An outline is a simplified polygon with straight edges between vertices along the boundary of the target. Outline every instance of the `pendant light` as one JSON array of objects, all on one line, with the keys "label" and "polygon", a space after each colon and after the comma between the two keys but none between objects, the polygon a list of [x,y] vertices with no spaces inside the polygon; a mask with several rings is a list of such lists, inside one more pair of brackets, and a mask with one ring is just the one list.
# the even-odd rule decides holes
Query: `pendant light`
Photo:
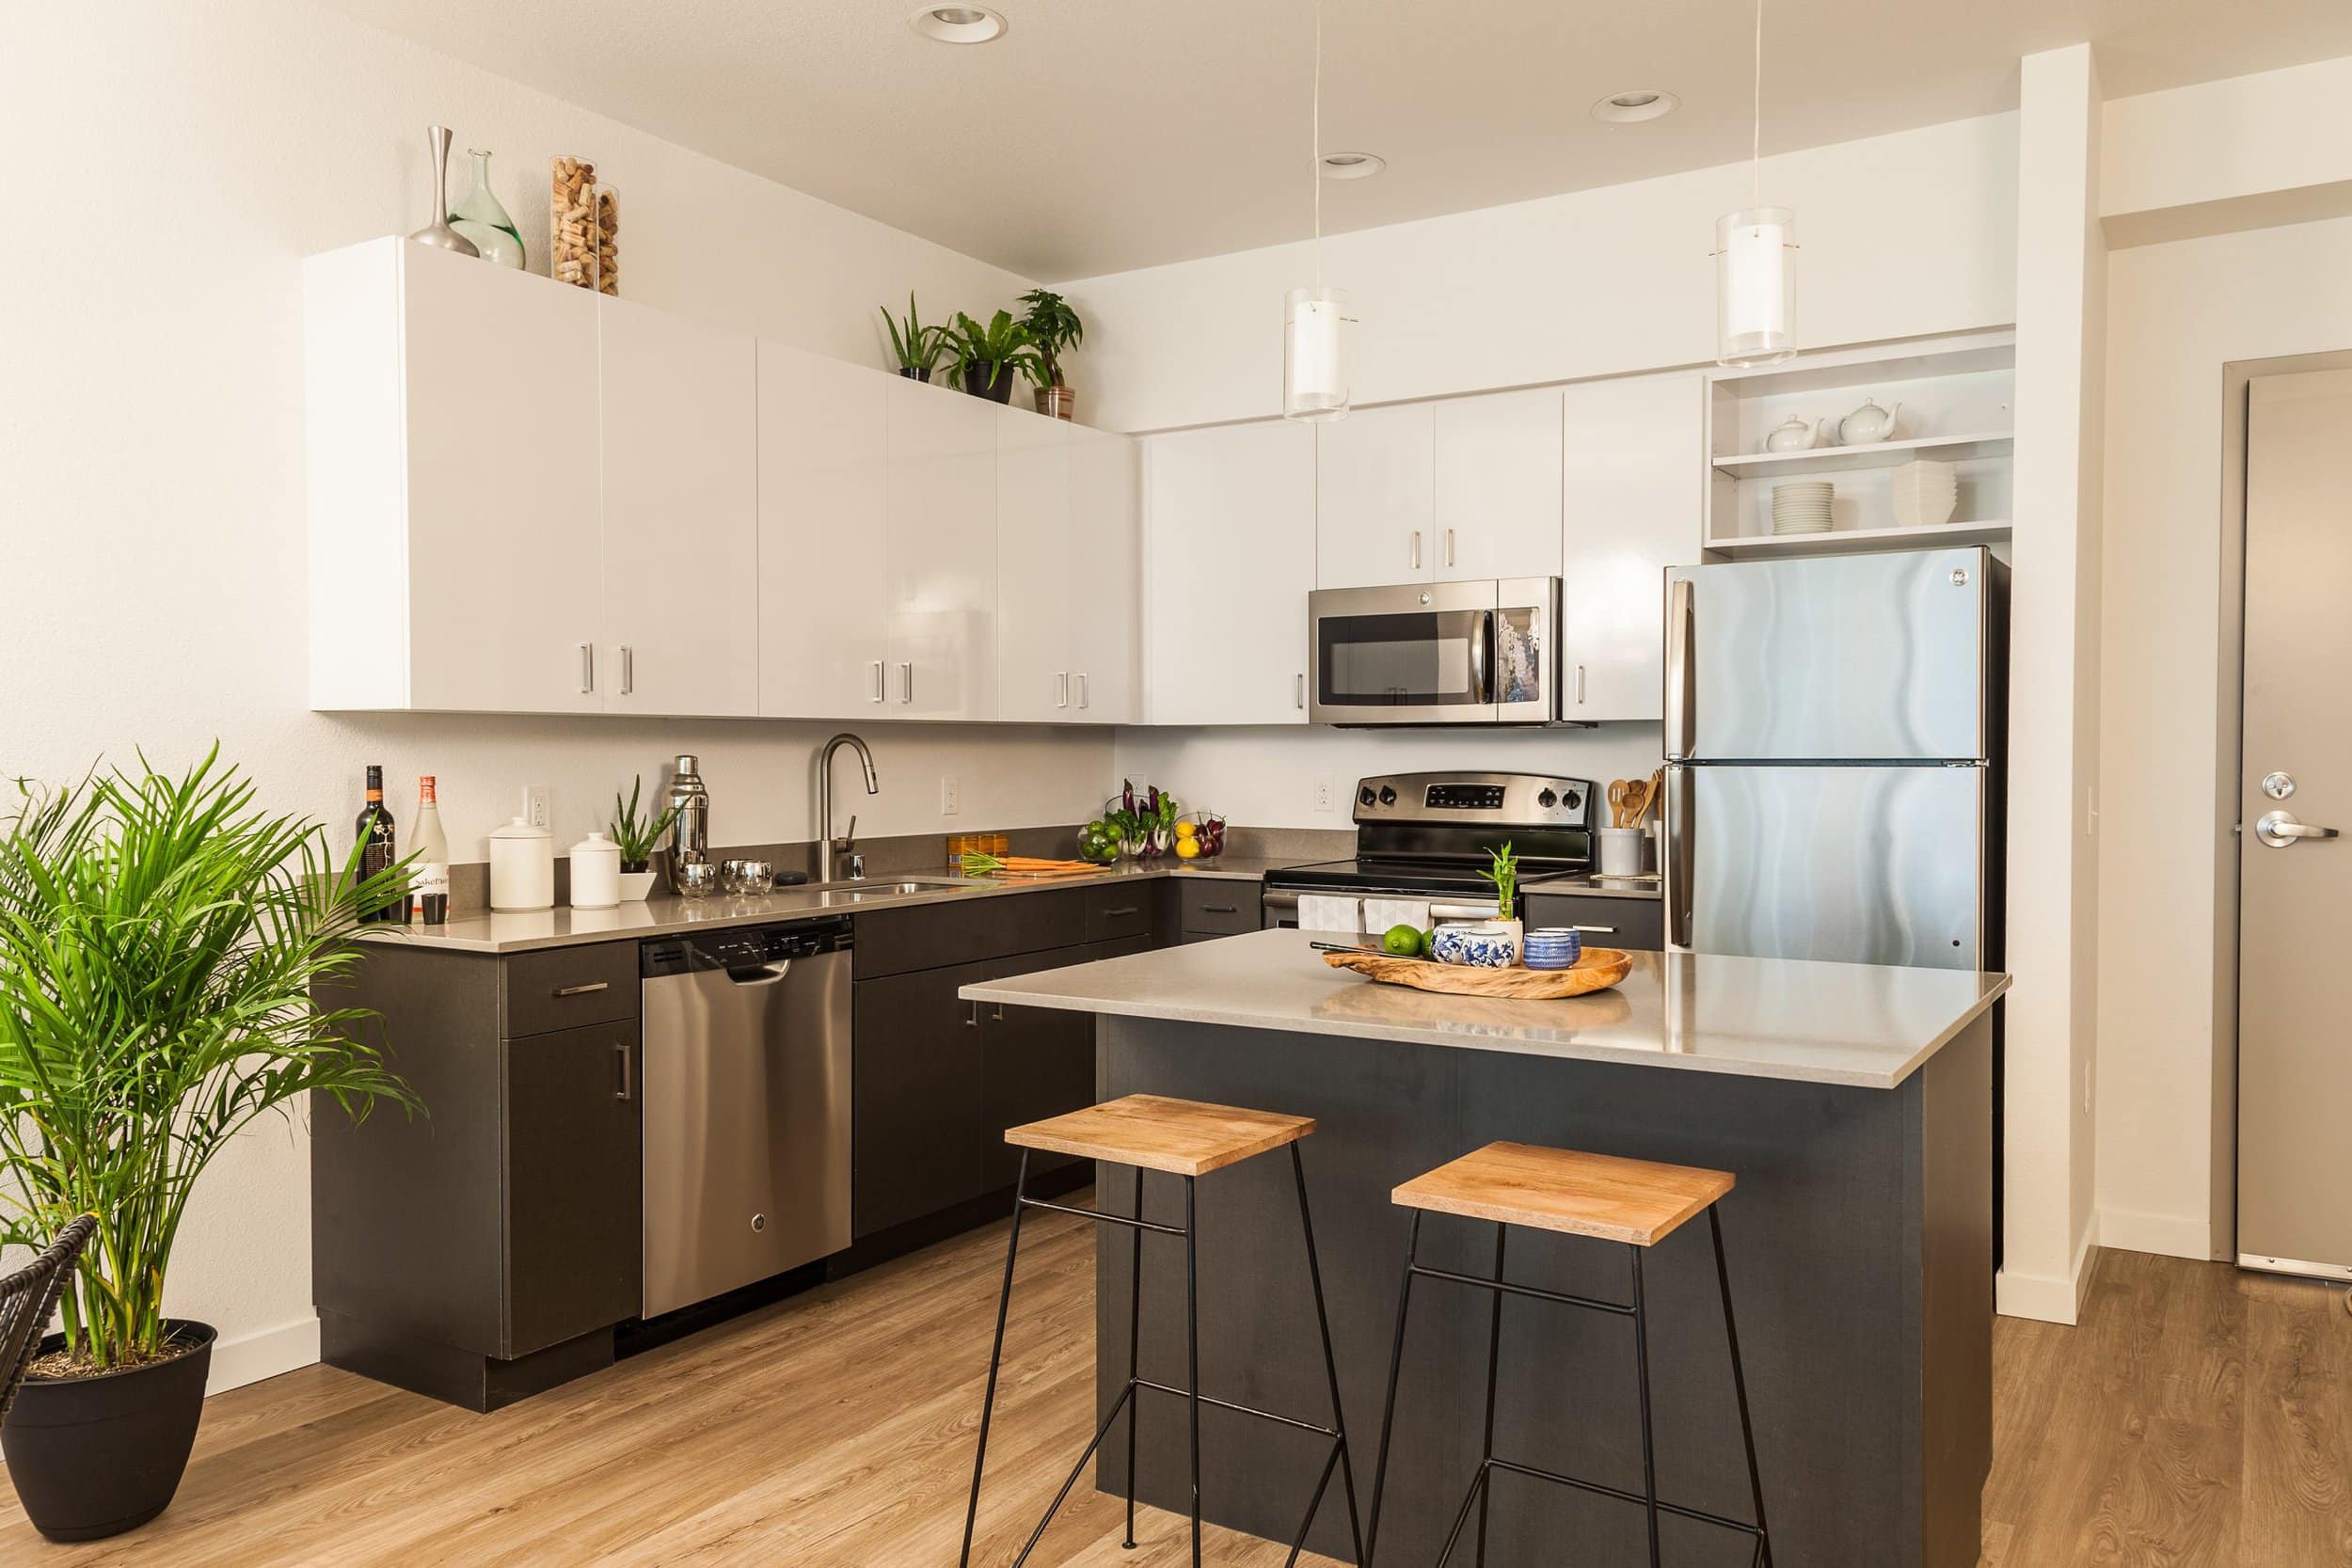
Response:
[{"label": "pendant light", "polygon": [[1345,292],[1324,284],[1321,253],[1321,196],[1323,173],[1320,135],[1322,65],[1322,0],[1314,0],[1314,47],[1311,178],[1313,182],[1313,287],[1292,289],[1286,296],[1284,317],[1284,417],[1321,423],[1344,418],[1351,406],[1346,340]]},{"label": "pendant light", "polygon": [[1761,200],[1760,156],[1763,0],[1756,0],[1752,151],[1752,207],[1721,216],[1716,225],[1717,293],[1720,363],[1727,367],[1755,367],[1787,359],[1796,353],[1793,338],[1795,222],[1792,209],[1764,205]]}]

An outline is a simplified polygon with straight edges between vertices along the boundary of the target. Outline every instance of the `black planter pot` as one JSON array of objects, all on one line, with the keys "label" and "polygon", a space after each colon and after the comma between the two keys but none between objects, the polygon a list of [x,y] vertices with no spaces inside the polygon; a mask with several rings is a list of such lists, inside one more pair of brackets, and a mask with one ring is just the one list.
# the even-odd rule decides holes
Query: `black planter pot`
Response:
[{"label": "black planter pot", "polygon": [[930,379],[930,372],[923,368],[914,366],[900,366],[898,373],[906,378],[927,383]]},{"label": "black planter pot", "polygon": [[[185,1468],[199,1422],[215,1329],[193,1321],[166,1320],[174,1342],[195,1347],[173,1359],[82,1379],[26,1380],[0,1428],[0,1449],[27,1516],[44,1537],[63,1543],[118,1535],[151,1520],[170,1503]],[[62,1335],[50,1335],[42,1343],[42,1353],[62,1347]]]},{"label": "black planter pot", "polygon": [[997,367],[993,383],[987,379],[989,366],[976,363],[964,367],[962,373],[963,388],[968,393],[1001,404],[1009,404],[1015,377],[1012,368],[1009,365]]}]

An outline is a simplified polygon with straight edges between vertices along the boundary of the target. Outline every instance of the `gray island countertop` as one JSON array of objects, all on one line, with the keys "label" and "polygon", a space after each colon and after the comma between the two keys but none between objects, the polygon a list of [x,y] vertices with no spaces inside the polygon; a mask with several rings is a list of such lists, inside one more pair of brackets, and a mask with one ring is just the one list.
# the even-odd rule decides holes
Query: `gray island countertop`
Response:
[{"label": "gray island countertop", "polygon": [[1632,972],[1617,989],[1564,1001],[1532,1002],[1434,993],[1378,984],[1327,965],[1309,945],[1314,932],[1265,931],[967,986],[959,994],[966,1000],[1274,1031],[1359,1037],[1882,1089],[1901,1084],[2010,989],[2008,974],[1693,954],[1635,953]]}]

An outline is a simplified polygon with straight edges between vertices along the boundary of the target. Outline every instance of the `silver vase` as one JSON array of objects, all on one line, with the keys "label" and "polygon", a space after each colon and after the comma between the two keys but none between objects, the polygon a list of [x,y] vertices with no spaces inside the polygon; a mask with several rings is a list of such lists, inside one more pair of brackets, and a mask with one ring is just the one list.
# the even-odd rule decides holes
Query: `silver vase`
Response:
[{"label": "silver vase", "polygon": [[448,155],[453,135],[446,126],[431,125],[427,133],[433,162],[434,222],[407,236],[412,241],[469,257],[478,257],[481,253],[475,244],[449,226],[446,183]]}]

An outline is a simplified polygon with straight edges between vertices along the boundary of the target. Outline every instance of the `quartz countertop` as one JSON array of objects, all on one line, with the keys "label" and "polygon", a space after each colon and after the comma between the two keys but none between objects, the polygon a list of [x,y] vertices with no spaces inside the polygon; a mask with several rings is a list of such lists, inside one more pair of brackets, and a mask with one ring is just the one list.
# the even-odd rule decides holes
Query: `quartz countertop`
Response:
[{"label": "quartz countertop", "polygon": [[964,987],[966,1000],[1253,1029],[1398,1041],[1879,1089],[1896,1088],[2010,987],[2008,974],[1698,954],[1636,952],[1628,979],[1613,990],[1564,1001],[1534,1002],[1434,993],[1375,983],[1328,965],[1309,945],[1317,933],[1273,929]]},{"label": "quartz countertop", "polygon": [[[460,916],[436,927],[420,925],[372,927],[360,933],[360,941],[407,943],[434,950],[501,954],[657,936],[684,930],[720,928],[839,913],[1172,877],[1261,880],[1268,871],[1302,862],[1226,855],[1204,861],[1128,862],[1104,868],[1100,874],[1016,880],[979,879],[947,884],[944,869],[873,873],[870,888],[780,888],[762,897],[714,896],[693,901],[664,895],[612,908],[484,911]],[[913,892],[883,891],[909,878],[937,879],[939,883]]]}]

